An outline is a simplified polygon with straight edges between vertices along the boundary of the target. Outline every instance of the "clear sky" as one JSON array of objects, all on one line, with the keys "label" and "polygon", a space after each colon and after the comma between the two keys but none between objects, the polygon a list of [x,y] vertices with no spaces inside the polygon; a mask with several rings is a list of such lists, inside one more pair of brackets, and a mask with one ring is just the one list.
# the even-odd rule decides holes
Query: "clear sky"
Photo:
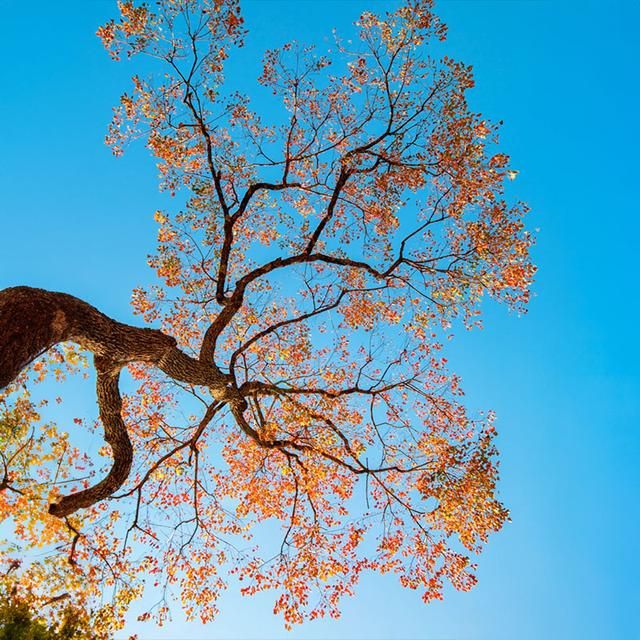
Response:
[{"label": "clear sky", "polygon": [[[450,55],[474,65],[477,83],[471,98],[472,108],[495,120],[504,119],[502,142],[520,173],[513,187],[533,207],[529,225],[540,228],[535,254],[539,270],[529,314],[522,318],[490,307],[485,329],[458,336],[448,354],[453,369],[461,373],[470,403],[497,411],[502,457],[501,495],[512,511],[512,520],[480,556],[479,585],[470,593],[449,592],[445,602],[424,606],[415,592],[402,590],[391,576],[365,579],[356,597],[345,602],[342,620],[313,623],[287,633],[271,612],[272,598],[246,599],[231,591],[223,598],[220,620],[206,628],[176,621],[159,632],[145,627],[140,638],[204,639],[279,638],[469,640],[640,639],[638,464],[640,457],[640,349],[638,340],[640,229],[638,189],[639,115],[639,2],[556,0],[440,0],[436,9],[449,25]],[[115,13],[111,0],[22,1],[0,0],[0,57],[2,72],[0,113],[0,287],[25,284],[69,292],[87,300],[119,320],[133,320],[128,303],[132,286],[151,280],[144,260],[154,242],[153,210],[168,204],[158,192],[153,162],[142,149],[115,160],[102,142],[111,109],[128,83],[128,68],[111,63],[93,34],[97,26]],[[245,5],[250,53],[292,38],[320,41],[335,26],[344,33],[363,8],[383,9],[387,0],[248,0]],[[93,405],[93,398],[77,397],[77,406]]]}]

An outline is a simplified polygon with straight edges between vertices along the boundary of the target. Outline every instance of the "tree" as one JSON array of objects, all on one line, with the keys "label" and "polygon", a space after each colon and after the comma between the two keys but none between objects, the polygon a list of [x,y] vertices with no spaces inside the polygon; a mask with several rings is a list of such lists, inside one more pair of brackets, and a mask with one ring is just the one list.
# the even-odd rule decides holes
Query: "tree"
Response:
[{"label": "tree", "polygon": [[[469,109],[465,94],[473,85],[471,68],[437,53],[446,31],[427,0],[412,0],[382,16],[364,12],[358,23],[358,43],[338,39],[328,56],[293,42],[266,52],[259,83],[284,110],[266,120],[224,75],[225,60],[239,51],[246,36],[237,0],[163,0],[152,7],[122,0],[119,17],[97,31],[112,58],[141,56],[141,71],[117,107],[106,139],[118,155],[130,140],[141,139],[157,159],[162,186],[180,202],[176,212],[157,211],[158,251],[150,260],[161,284],[133,291],[133,308],[153,329],[124,325],[73,296],[21,286],[0,291],[0,374],[4,476],[0,492],[5,518],[22,513],[15,530],[26,546],[48,545],[57,552],[23,570],[23,580],[32,585],[53,578],[58,588],[86,604],[106,586],[116,587],[116,600],[100,611],[105,625],[116,624],[144,588],[178,585],[187,615],[211,619],[228,574],[242,581],[246,595],[273,588],[287,625],[338,611],[339,598],[352,592],[363,571],[395,572],[404,586],[421,590],[424,601],[441,597],[445,581],[466,590],[476,582],[470,557],[508,517],[496,494],[497,467],[492,414],[474,416],[464,407],[458,377],[448,370],[441,343],[455,321],[476,326],[485,294],[523,311],[534,272],[528,253],[533,240],[522,224],[526,206],[505,200],[504,181],[515,176],[507,156],[497,150],[497,126]],[[71,444],[68,432],[53,425],[38,426],[38,406],[29,391],[50,372],[75,371],[84,355],[93,354],[100,419],[113,463],[99,482],[100,462]],[[280,524],[281,536],[275,553],[260,552],[265,522]],[[126,366],[136,387],[122,396],[118,380]],[[180,403],[201,412],[191,420],[179,412]],[[167,610],[164,594],[154,611],[161,621]]]},{"label": "tree", "polygon": [[14,564],[0,579],[0,640],[104,640],[105,636],[97,636],[91,631],[90,614],[72,606],[67,606],[63,610],[59,620],[55,621],[49,619],[42,613],[41,606],[55,602],[62,602],[67,597],[60,597],[43,602],[39,602],[28,593],[20,593],[19,586],[12,581],[11,572],[17,568]]},{"label": "tree", "polygon": [[52,624],[41,620],[34,610],[28,603],[23,601],[8,600],[0,605],[0,640],[99,640],[92,632],[89,621],[78,617],[78,611],[70,608],[59,624]]}]

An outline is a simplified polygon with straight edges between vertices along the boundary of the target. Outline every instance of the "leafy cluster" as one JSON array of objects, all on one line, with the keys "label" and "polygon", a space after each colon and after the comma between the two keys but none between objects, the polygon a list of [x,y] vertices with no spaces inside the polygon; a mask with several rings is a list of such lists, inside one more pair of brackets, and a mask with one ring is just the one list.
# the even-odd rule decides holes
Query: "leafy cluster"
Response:
[{"label": "leafy cluster", "polygon": [[19,595],[16,586],[4,576],[0,593],[0,640],[107,640],[106,636],[99,636],[92,631],[90,614],[71,605],[64,607],[57,622],[46,617],[36,608],[40,603],[25,594]]}]

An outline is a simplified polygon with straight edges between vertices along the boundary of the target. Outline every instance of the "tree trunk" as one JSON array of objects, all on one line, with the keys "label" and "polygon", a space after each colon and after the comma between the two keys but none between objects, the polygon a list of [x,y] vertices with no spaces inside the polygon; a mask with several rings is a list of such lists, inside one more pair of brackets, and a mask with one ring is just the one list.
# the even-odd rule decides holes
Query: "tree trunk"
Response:
[{"label": "tree trunk", "polygon": [[154,329],[134,327],[115,321],[84,301],[67,294],[20,286],[0,291],[0,389],[5,388],[32,362],[56,344],[71,341],[93,353],[97,374],[97,399],[106,439],[112,449],[114,461],[109,474],[94,486],[62,498],[58,503],[50,505],[50,513],[62,517],[93,504],[113,494],[127,480],[133,460],[133,450],[121,413],[122,403],[118,386],[119,374],[122,367],[131,362],[143,362],[154,364],[173,379],[193,385],[208,386],[216,401],[229,401],[235,404],[245,404],[229,377],[225,375],[211,362],[203,362],[180,351],[174,338]]}]

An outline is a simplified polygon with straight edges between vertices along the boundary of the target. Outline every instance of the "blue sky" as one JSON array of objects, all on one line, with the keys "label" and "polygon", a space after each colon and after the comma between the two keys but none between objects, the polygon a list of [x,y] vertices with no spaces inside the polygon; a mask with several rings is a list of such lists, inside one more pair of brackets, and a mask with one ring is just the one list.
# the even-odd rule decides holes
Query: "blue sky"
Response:
[{"label": "blue sky", "polygon": [[[484,331],[460,334],[450,347],[449,360],[462,375],[470,403],[497,411],[502,455],[501,495],[512,511],[512,523],[493,539],[480,559],[478,587],[469,594],[450,592],[446,601],[425,607],[415,593],[402,590],[390,576],[366,579],[357,596],[345,603],[342,620],[305,625],[288,634],[271,612],[271,598],[245,599],[230,591],[223,599],[220,620],[207,628],[177,621],[160,631],[145,628],[140,638],[199,639],[281,638],[506,640],[640,638],[638,570],[638,460],[640,456],[640,352],[636,327],[640,309],[637,267],[640,250],[640,208],[637,195],[638,111],[638,2],[441,0],[436,9],[448,24],[450,55],[474,65],[477,85],[471,96],[472,108],[495,120],[504,119],[502,142],[520,173],[513,187],[532,207],[530,226],[540,228],[535,254],[539,270],[529,314],[521,319],[499,308],[489,308]],[[127,86],[130,69],[110,62],[93,33],[114,12],[111,0],[57,2],[0,0],[2,72],[0,182],[0,287],[24,284],[75,293],[120,320],[133,320],[128,303],[132,287],[151,279],[144,260],[154,244],[153,210],[168,204],[157,188],[154,165],[143,149],[114,160],[102,141],[113,103]],[[245,3],[250,50],[256,52],[291,38],[320,41],[335,26],[344,33],[362,9],[389,6],[386,1],[251,0]],[[77,407],[93,404],[93,398],[77,397]]]}]

